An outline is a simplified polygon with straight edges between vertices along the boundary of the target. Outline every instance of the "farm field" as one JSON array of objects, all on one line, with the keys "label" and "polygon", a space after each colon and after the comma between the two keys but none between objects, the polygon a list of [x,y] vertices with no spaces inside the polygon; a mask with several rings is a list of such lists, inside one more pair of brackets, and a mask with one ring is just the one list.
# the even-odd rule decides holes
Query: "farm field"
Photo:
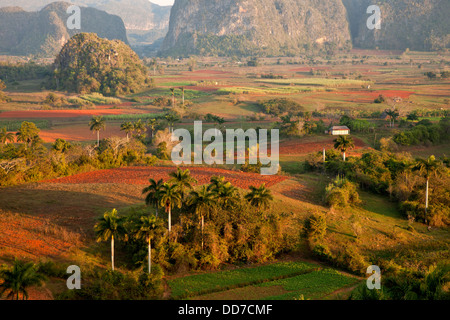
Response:
[{"label": "farm field", "polygon": [[[43,183],[55,183],[66,184],[71,183],[75,184],[108,183],[115,183],[135,185],[147,185],[150,177],[156,180],[162,179],[166,181],[170,178],[169,173],[175,171],[174,167],[137,167],[133,168],[123,168],[90,172],[62,178],[46,181]],[[234,185],[242,189],[247,189],[251,186],[258,186],[264,183],[268,188],[288,178],[287,177],[277,176],[264,176],[254,173],[247,173],[222,169],[194,167],[179,167],[183,170],[188,169],[194,178],[198,181],[198,185],[204,185],[210,182],[211,178],[215,176],[221,176]]]},{"label": "farm field", "polygon": [[[40,90],[40,81],[26,80],[8,84],[4,92],[12,101],[0,103],[0,126],[13,134],[13,141],[0,144],[0,165],[5,165],[7,156],[16,155],[26,160],[12,164],[12,171],[17,170],[17,177],[11,178],[7,166],[0,168],[0,264],[11,265],[16,257],[36,261],[52,261],[61,266],[80,265],[91,272],[88,280],[95,284],[97,274],[110,272],[111,264],[111,245],[109,241],[98,242],[94,227],[106,212],[116,209],[121,218],[158,214],[166,229],[169,218],[168,202],[146,205],[142,189],[150,184],[150,179],[168,181],[177,169],[164,154],[163,141],[169,147],[168,131],[181,128],[193,131],[193,122],[203,120],[203,129],[280,129],[280,173],[271,177],[249,172],[238,166],[183,166],[197,182],[186,188],[179,207],[173,206],[171,214],[174,233],[156,237],[151,253],[157,267],[163,269],[161,298],[195,300],[254,300],[345,299],[364,279],[364,266],[379,262],[385,270],[396,272],[410,270],[424,272],[437,263],[449,263],[450,233],[444,217],[431,227],[419,218],[413,218],[401,203],[413,197],[418,207],[424,204],[426,179],[412,165],[409,172],[399,160],[435,156],[448,170],[449,140],[435,144],[430,138],[415,145],[394,145],[393,137],[413,129],[425,119],[425,127],[438,126],[450,109],[450,78],[428,79],[423,73],[449,68],[450,56],[439,53],[414,52],[407,54],[377,50],[353,50],[329,60],[320,57],[312,61],[304,57],[260,58],[256,67],[249,67],[245,60],[216,57],[199,58],[195,71],[189,71],[187,59],[158,59],[164,70],[156,75],[149,69],[152,85],[132,94],[119,95],[117,105],[96,103],[88,107],[76,107],[67,102],[52,106],[45,101],[51,92],[68,101],[74,94]],[[232,210],[215,198],[216,210],[202,214],[188,198],[203,186],[209,186],[213,176],[221,176],[234,187],[243,207]],[[146,268],[146,246],[133,252],[143,239],[125,238],[116,241],[116,271],[133,279]],[[327,190],[346,173],[353,178],[359,202],[345,207],[334,207],[327,202]],[[354,145],[346,151],[347,164],[342,162],[342,151],[334,148],[337,137],[324,134],[329,127],[339,125],[344,115],[368,125],[349,134]],[[321,242],[333,255],[333,259],[320,257],[303,234],[305,223],[314,214],[324,215],[326,222],[325,235]],[[53,276],[44,287],[30,289],[30,299],[60,299],[65,292],[64,279]],[[448,188],[445,174],[436,174],[430,180],[430,203],[443,202],[433,213],[442,211]],[[39,129],[38,135],[46,149],[34,149],[33,142],[18,141],[15,136],[24,121],[34,122]],[[244,198],[252,189],[264,185],[272,197],[267,205],[256,206]],[[140,121],[148,126],[142,132],[130,131],[129,139],[141,147],[127,150],[122,144],[128,134],[120,127],[125,123]],[[296,109],[278,113],[264,109],[263,102],[285,100],[296,103]],[[308,161],[325,149],[336,158],[311,169]],[[97,136],[90,123],[94,116],[102,116],[106,126],[99,131],[101,145],[96,148]],[[394,107],[399,113],[393,126],[385,112]],[[365,168],[360,162],[364,153],[370,153],[368,164]],[[309,134],[303,126],[311,122],[317,126]],[[54,142],[62,138],[69,146],[58,147]],[[408,115],[417,111],[418,119],[408,120]],[[170,114],[176,114],[178,119],[171,123]],[[293,134],[288,129],[298,129],[301,134]],[[202,218],[206,221],[204,228],[199,225]],[[208,115],[220,118],[215,123]],[[152,119],[157,125],[150,130]],[[26,167],[36,164],[40,169]]]}]

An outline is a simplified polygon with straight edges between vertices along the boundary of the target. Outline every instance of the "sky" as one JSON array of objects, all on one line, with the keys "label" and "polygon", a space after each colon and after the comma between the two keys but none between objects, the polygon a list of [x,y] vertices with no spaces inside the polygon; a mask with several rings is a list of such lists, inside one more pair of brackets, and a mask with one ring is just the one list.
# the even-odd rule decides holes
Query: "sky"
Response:
[{"label": "sky", "polygon": [[162,6],[173,5],[174,1],[175,0],[150,0],[150,2],[157,4]]}]

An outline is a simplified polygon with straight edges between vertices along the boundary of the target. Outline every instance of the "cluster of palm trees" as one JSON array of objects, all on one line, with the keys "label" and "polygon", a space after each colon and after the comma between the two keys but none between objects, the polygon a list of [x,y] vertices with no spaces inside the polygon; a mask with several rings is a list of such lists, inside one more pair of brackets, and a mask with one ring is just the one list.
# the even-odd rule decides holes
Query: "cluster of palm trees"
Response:
[{"label": "cluster of palm trees", "polygon": [[[111,240],[111,259],[112,267],[114,271],[114,240],[126,235],[147,241],[148,245],[148,257],[149,273],[151,273],[151,240],[167,231],[162,226],[163,220],[158,216],[159,209],[163,208],[167,214],[167,230],[169,237],[172,230],[172,210],[184,206],[196,215],[201,229],[201,247],[204,248],[204,229],[205,221],[216,208],[229,209],[235,208],[242,200],[238,189],[222,177],[211,177],[210,184],[194,189],[197,180],[192,177],[188,169],[184,170],[178,169],[174,172],[170,173],[168,183],[161,180],[157,181],[153,179],[149,180],[150,184],[142,190],[146,205],[155,207],[155,215],[151,214],[143,216],[138,220],[131,223],[128,229],[124,227],[126,220],[118,216],[117,210],[107,211],[94,228],[98,241],[104,241]],[[273,197],[269,189],[263,185],[259,187],[251,187],[250,191],[243,198],[256,208],[260,212],[269,208]]]},{"label": "cluster of palm trees", "polygon": [[9,143],[13,143],[17,140],[18,143],[23,143],[27,146],[40,143],[42,141],[39,136],[39,130],[34,123],[24,121],[19,130],[15,134],[12,132],[8,132],[6,127],[0,128],[0,143],[5,145]]},{"label": "cluster of palm trees", "polygon": [[[172,107],[176,106],[175,105],[175,92],[176,88],[170,88],[170,89],[172,96]],[[181,87],[180,89],[182,93],[182,106],[186,105],[185,104],[185,87]]]},{"label": "cluster of palm trees", "polygon": [[146,131],[149,126],[152,130],[152,135],[156,125],[156,119],[152,119],[145,123],[140,119],[138,121],[134,122],[130,122],[130,121],[122,123],[121,126],[121,131],[124,131],[126,134],[127,141],[129,141],[129,137],[134,133],[136,133],[136,137],[142,137]]},{"label": "cluster of palm trees", "polygon": [[392,109],[386,109],[385,112],[386,114],[389,118],[390,122],[390,126],[391,128],[395,126],[395,122],[398,118],[400,115],[396,108]]}]

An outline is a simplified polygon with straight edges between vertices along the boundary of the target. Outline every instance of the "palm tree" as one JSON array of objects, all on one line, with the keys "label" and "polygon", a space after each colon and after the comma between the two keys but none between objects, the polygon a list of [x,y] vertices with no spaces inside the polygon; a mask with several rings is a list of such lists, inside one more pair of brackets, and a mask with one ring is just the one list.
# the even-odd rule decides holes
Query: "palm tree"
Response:
[{"label": "palm tree", "polygon": [[185,103],[185,87],[181,87],[182,95],[182,104],[184,107]]},{"label": "palm tree", "polygon": [[227,182],[223,176],[213,176],[210,180],[210,184],[208,187],[209,190],[212,191],[216,190],[216,192],[222,188]]},{"label": "palm tree", "polygon": [[0,143],[7,144],[7,142],[9,142],[13,143],[14,141],[14,134],[10,132],[7,132],[7,129],[8,128],[4,127],[0,130]]},{"label": "palm tree", "polygon": [[158,180],[160,181],[156,181],[153,179],[149,179],[150,185],[145,188],[142,190],[142,194],[147,194],[146,198],[145,199],[146,205],[152,205],[155,207],[156,211],[156,216],[158,216],[158,212],[160,200],[160,192],[163,185],[164,184],[163,179]]},{"label": "palm tree", "polygon": [[91,120],[89,124],[91,132],[92,131],[98,132],[97,133],[97,146],[99,146],[99,134],[100,130],[104,130],[106,128],[106,124],[104,119],[100,116],[94,116]]},{"label": "palm tree", "polygon": [[425,208],[425,220],[427,221],[426,215],[429,205],[429,181],[430,177],[436,175],[440,167],[440,163],[433,155],[426,159],[418,159],[416,160],[416,164],[414,168],[414,170],[419,171],[426,179],[426,187]]},{"label": "palm tree", "polygon": [[270,203],[273,199],[273,197],[270,191],[270,190],[265,187],[265,184],[262,184],[259,188],[252,186],[250,188],[251,191],[247,194],[245,195],[245,199],[253,206],[258,207],[256,208],[260,211],[263,209],[267,209],[270,205]]},{"label": "palm tree", "polygon": [[136,132],[137,136],[142,136],[142,135],[146,130],[146,124],[141,121],[143,120],[139,119],[135,124],[134,122],[134,129]]},{"label": "palm tree", "polygon": [[138,239],[145,240],[148,245],[148,273],[151,274],[151,242],[154,238],[162,233],[162,228],[161,221],[154,216],[142,216],[137,222],[135,226],[136,230],[135,237]]},{"label": "palm tree", "polygon": [[155,59],[157,58],[153,58],[151,62],[150,61],[150,66],[153,67],[153,75],[156,76],[156,71],[158,64],[157,60]]},{"label": "palm tree", "polygon": [[153,134],[156,128],[157,122],[157,120],[155,119],[150,119],[149,121],[148,119],[147,126],[150,128],[151,132],[151,139],[153,139]]},{"label": "palm tree", "polygon": [[114,239],[122,236],[125,234],[125,230],[123,226],[123,219],[119,217],[116,209],[109,212],[105,212],[103,216],[99,221],[94,227],[94,231],[96,232],[97,242],[106,241],[111,240],[111,255],[112,269],[114,272]]},{"label": "palm tree", "polygon": [[190,194],[190,198],[188,204],[194,207],[194,210],[198,217],[201,222],[201,230],[202,238],[201,245],[202,251],[204,246],[204,217],[213,206],[215,202],[214,195],[208,190],[206,186],[202,186],[199,191],[192,191]]},{"label": "palm tree", "polygon": [[160,205],[165,207],[166,211],[168,214],[168,226],[169,234],[171,231],[171,215],[172,209],[176,207],[181,208],[182,202],[182,198],[181,193],[177,185],[172,185],[168,183],[164,183],[161,188],[160,194]]},{"label": "palm tree", "polygon": [[174,125],[175,122],[179,121],[179,117],[175,114],[174,113],[170,113],[165,116],[165,117],[168,122],[169,128],[169,132],[172,133],[173,133]]},{"label": "palm tree", "polygon": [[355,146],[352,138],[351,137],[343,136],[338,136],[340,137],[333,141],[335,142],[334,147],[334,148],[342,152],[343,154],[343,160],[345,163],[346,159],[346,154],[347,150],[350,150],[354,148]]},{"label": "palm tree", "polygon": [[212,193],[217,199],[220,204],[225,208],[230,208],[234,207],[237,202],[238,202],[239,198],[237,194],[237,189],[229,182],[225,181],[225,177],[211,177],[211,184],[208,186],[208,190],[212,192]]},{"label": "palm tree", "polygon": [[176,106],[175,105],[175,88],[170,88],[170,89],[172,96],[172,107]]},{"label": "palm tree", "polygon": [[130,122],[124,122],[126,123],[122,123],[121,127],[121,131],[126,131],[127,141],[129,141],[129,135],[132,134],[135,129],[133,124]]},{"label": "palm tree", "polygon": [[27,263],[23,261],[16,259],[13,266],[10,270],[4,270],[0,272],[0,277],[3,281],[0,285],[0,297],[6,292],[8,292],[7,299],[9,298],[19,300],[20,294],[21,292],[23,300],[28,299],[28,295],[27,288],[33,286],[41,286],[46,278],[43,275],[37,272],[36,267],[32,262]]},{"label": "palm tree", "polygon": [[188,169],[184,170],[184,171],[177,167],[177,171],[173,172],[172,172],[168,175],[172,178],[168,181],[168,183],[175,184],[179,189],[181,193],[182,199],[184,199],[186,189],[193,189],[193,184],[197,183],[197,180],[191,176],[190,172]]},{"label": "palm tree", "polygon": [[394,127],[395,125],[395,121],[399,116],[399,114],[396,109],[391,110],[388,109],[384,111],[390,118],[390,127]]}]

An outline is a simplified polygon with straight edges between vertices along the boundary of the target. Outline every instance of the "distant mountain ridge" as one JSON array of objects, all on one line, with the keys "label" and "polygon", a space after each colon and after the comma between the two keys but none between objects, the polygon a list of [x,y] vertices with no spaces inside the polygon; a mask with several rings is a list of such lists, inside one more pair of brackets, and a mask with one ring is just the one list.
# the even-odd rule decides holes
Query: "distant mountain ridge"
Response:
[{"label": "distant mountain ridge", "polygon": [[294,54],[309,50],[322,44],[328,45],[331,49],[351,46],[351,39],[345,7],[340,0],[176,0],[172,9],[169,30],[164,42],[161,52],[169,55],[184,54],[212,54],[223,55],[232,54],[241,55],[258,54],[277,55]]},{"label": "distant mountain ridge", "polygon": [[92,8],[81,8],[81,30],[69,30],[66,25],[67,20],[70,16],[66,11],[71,3],[59,2],[55,2],[45,7],[41,10],[37,12],[28,12],[18,7],[0,8],[0,52],[12,55],[34,55],[46,57],[51,57],[58,53],[64,44],[74,35],[81,32],[89,32],[96,33],[100,37],[112,40],[120,40],[128,44],[125,27],[123,22],[120,17]]},{"label": "distant mountain ridge", "polygon": [[[357,48],[403,50],[407,48],[414,50],[437,50],[450,47],[450,0],[445,0],[175,0],[171,15],[169,30],[160,53],[164,55],[202,54],[210,55],[262,54],[271,55],[298,54],[305,51],[310,52],[318,46],[328,46],[327,51],[348,47],[348,41]],[[366,13],[369,5],[378,5],[381,10],[382,30],[370,30],[367,26],[367,21],[371,14]]]},{"label": "distant mountain ridge", "polygon": [[[117,16],[121,17],[127,30],[129,39],[131,44],[151,44],[156,40],[165,36],[168,29],[171,6],[159,6],[147,0],[103,0],[99,1],[91,0],[70,0],[69,2],[76,5],[95,8]],[[13,6],[17,6],[29,11],[37,11],[56,0],[0,0],[0,7]]]}]

